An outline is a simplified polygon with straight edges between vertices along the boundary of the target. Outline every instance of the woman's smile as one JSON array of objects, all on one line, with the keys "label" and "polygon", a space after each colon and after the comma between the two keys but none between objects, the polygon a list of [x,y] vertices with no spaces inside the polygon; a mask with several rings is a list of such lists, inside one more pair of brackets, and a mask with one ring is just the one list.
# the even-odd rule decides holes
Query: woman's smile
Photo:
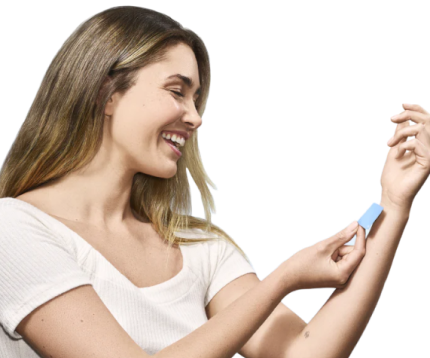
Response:
[{"label": "woman's smile", "polygon": [[178,148],[174,145],[172,141],[165,138],[163,138],[163,140],[173,151],[177,156],[181,157],[182,155],[182,154]]}]

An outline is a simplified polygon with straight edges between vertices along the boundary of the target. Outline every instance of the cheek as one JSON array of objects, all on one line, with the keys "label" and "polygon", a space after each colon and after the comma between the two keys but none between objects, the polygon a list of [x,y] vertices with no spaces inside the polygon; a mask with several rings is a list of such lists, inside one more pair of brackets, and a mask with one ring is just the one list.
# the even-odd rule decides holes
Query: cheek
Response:
[{"label": "cheek", "polygon": [[166,95],[168,96],[166,96],[160,100],[160,111],[162,107],[166,112],[167,112],[176,117],[180,117],[183,110],[181,105],[178,99],[175,99],[173,95],[169,94]]},{"label": "cheek", "polygon": [[113,133],[114,141],[122,147],[127,149],[127,151],[138,151],[147,150],[159,145],[161,139],[160,132],[168,127],[180,119],[183,113],[183,109],[180,102],[167,92],[167,95],[161,95],[141,101],[124,101],[117,109],[113,126]]},{"label": "cheek", "polygon": [[164,113],[164,116],[173,117],[177,117],[180,115],[181,111],[181,105],[172,95],[170,99],[169,96],[166,101],[166,99],[162,102],[158,108],[160,112]]},{"label": "cheek", "polygon": [[157,101],[155,101],[150,105],[148,105],[146,114],[145,115],[145,120],[150,127],[156,131],[160,132],[166,127],[175,122],[179,120],[183,114],[183,109],[180,103],[174,98],[170,94],[166,94],[168,95],[159,97]]},{"label": "cheek", "polygon": [[166,124],[167,125],[180,119],[183,114],[183,109],[180,103],[177,101],[172,97],[169,101],[164,101],[164,105],[161,107],[159,107],[155,114],[157,117],[162,118],[162,122],[165,122]]}]

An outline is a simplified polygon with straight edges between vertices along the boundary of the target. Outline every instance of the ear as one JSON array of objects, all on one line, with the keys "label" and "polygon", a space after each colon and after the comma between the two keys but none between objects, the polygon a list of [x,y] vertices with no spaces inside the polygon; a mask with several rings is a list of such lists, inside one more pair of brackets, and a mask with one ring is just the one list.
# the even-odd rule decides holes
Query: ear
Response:
[{"label": "ear", "polygon": [[[99,91],[97,99],[97,105],[101,105],[100,101],[101,101],[102,94],[107,92],[109,87],[112,83],[112,79],[108,76],[107,75]],[[106,104],[104,112],[105,112],[105,115],[111,116],[113,111],[113,98],[114,96],[112,95]]]},{"label": "ear", "polygon": [[107,103],[106,104],[104,111],[105,115],[110,116],[112,116],[113,112],[113,106],[114,102],[113,98],[114,96],[113,94],[109,99]]}]

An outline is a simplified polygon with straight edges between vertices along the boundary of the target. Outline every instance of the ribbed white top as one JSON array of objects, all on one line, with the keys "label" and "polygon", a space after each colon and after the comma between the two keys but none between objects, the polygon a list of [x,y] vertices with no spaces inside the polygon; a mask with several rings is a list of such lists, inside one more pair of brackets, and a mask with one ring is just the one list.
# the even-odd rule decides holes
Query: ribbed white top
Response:
[{"label": "ribbed white top", "polygon": [[[53,298],[71,289],[82,285],[91,284],[109,310],[123,328],[141,348],[150,354],[154,354],[187,335],[207,321],[205,306],[220,289],[236,278],[250,272],[255,272],[252,266],[231,243],[219,238],[205,242],[180,246],[183,258],[183,269],[175,276],[169,280],[151,287],[138,288],[122,274],[98,251],[79,235],[58,220],[32,205],[19,199],[9,197],[0,199],[0,326],[0,358],[41,358],[22,338],[15,330],[20,321],[36,308]],[[176,232],[177,236],[188,238],[209,237],[213,235],[197,229],[189,232]]]}]

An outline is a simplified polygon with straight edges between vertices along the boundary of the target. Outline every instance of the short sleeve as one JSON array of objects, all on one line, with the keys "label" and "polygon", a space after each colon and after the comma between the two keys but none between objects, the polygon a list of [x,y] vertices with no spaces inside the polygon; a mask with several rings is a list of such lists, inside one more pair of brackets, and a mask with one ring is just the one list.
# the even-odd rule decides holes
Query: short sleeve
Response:
[{"label": "short sleeve", "polygon": [[247,273],[255,273],[255,271],[251,264],[239,251],[233,244],[224,239],[218,239],[220,240],[210,241],[209,260],[210,267],[209,272],[210,273],[209,284],[205,297],[204,305],[206,306],[216,294],[219,291],[226,285],[235,279]]},{"label": "short sleeve", "polygon": [[66,239],[49,228],[30,209],[18,207],[13,205],[1,204],[0,209],[0,323],[10,336],[19,339],[23,338],[15,330],[21,320],[39,306],[53,298],[73,288],[83,285],[92,284],[89,277],[79,266],[73,254],[73,250],[69,249]]}]

